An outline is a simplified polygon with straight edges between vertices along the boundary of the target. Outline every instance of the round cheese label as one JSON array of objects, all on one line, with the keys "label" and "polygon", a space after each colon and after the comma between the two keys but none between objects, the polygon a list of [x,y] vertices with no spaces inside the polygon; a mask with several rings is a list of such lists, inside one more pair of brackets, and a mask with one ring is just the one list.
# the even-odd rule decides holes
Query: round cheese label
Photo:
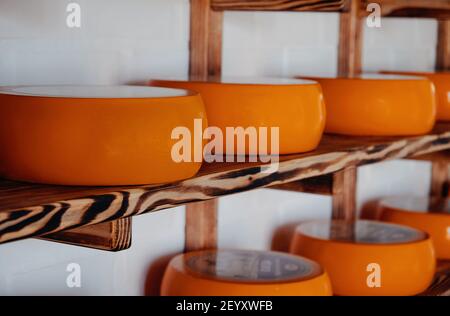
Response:
[{"label": "round cheese label", "polygon": [[312,261],[291,255],[274,252],[235,250],[220,250],[216,251],[205,251],[186,259],[185,264],[189,270],[200,275],[213,278],[232,281],[261,282],[274,282],[304,279],[316,276],[321,272],[319,265]]},{"label": "round cheese label", "polygon": [[405,243],[423,240],[427,238],[426,234],[418,230],[404,226],[394,224],[390,224],[373,221],[366,221],[362,220],[351,222],[336,220],[330,221],[327,220],[323,221],[314,221],[301,224],[298,228],[299,232],[305,235],[315,238],[356,243],[382,244],[397,243]]}]

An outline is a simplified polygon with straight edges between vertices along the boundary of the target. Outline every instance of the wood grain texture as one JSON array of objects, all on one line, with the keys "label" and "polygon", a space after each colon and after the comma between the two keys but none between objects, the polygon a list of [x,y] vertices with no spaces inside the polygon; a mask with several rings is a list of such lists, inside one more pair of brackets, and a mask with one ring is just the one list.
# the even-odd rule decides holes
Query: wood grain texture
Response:
[{"label": "wood grain texture", "polygon": [[123,218],[109,222],[96,224],[78,228],[72,230],[55,233],[43,236],[42,239],[91,248],[110,251],[119,251],[127,249],[131,246],[132,232],[131,218]]},{"label": "wood grain texture", "polygon": [[[209,77],[217,77],[221,75],[221,70],[223,18],[223,12],[212,11],[210,0],[191,0],[190,39],[190,65],[189,74],[191,79],[206,79]],[[210,200],[208,201],[189,204],[186,208],[185,241],[185,250],[188,251],[212,248],[217,248],[217,200]]]},{"label": "wood grain texture", "polygon": [[450,71],[450,20],[438,21],[438,42],[436,56],[436,71]]},{"label": "wood grain texture", "polygon": [[348,167],[373,163],[378,161],[408,157],[437,151],[450,149],[450,123],[438,123],[430,135],[403,138],[393,137],[348,137],[333,135],[325,135],[316,151],[303,154],[281,156],[278,170],[267,173],[261,173],[263,165],[256,163],[219,163],[205,164],[197,176],[180,182],[160,185],[117,187],[69,187],[20,183],[4,180],[0,182],[0,243],[30,237],[40,236],[84,226],[160,210],[193,202],[205,201],[227,195],[333,173]]},{"label": "wood grain texture", "polygon": [[363,5],[360,12],[364,15],[367,15],[366,8],[368,3],[373,2],[379,3],[381,7],[381,14],[384,16],[411,17],[445,18],[450,17],[450,0],[379,0],[375,1],[369,0],[363,0]]},{"label": "wood grain texture", "polygon": [[217,248],[217,217],[218,199],[213,199],[207,201],[188,204],[186,208],[186,213],[190,215],[186,217],[185,237],[186,235],[185,244],[185,251],[191,251]]},{"label": "wood grain texture", "polygon": [[310,193],[314,194],[327,195],[332,195],[332,175],[324,175],[316,177],[282,184],[267,187],[270,189],[284,190],[288,191]]},{"label": "wood grain texture", "polygon": [[356,188],[357,176],[356,167],[350,166],[339,171],[333,174],[333,178],[332,191],[333,195],[332,202],[332,219],[344,220],[348,221],[352,221],[356,220]]},{"label": "wood grain texture", "polygon": [[450,296],[450,261],[439,261],[437,267],[437,272],[434,280],[432,284],[425,292],[420,295],[425,296]]},{"label": "wood grain texture", "polygon": [[223,12],[213,12],[210,7],[210,0],[190,0],[190,49],[189,74],[192,79],[205,79],[209,76],[219,76],[221,69],[222,36],[223,18]]},{"label": "wood grain texture", "polygon": [[437,197],[444,197],[448,196],[449,180],[449,165],[448,161],[444,160],[438,161],[432,161],[431,179],[430,184],[430,195]]},{"label": "wood grain texture", "polygon": [[341,11],[345,9],[345,4],[347,0],[263,0],[265,1],[257,0],[211,0],[211,5],[214,10],[220,10],[218,11],[227,10],[254,11]]},{"label": "wood grain texture", "polygon": [[359,14],[360,10],[360,4],[359,0],[349,0],[350,7],[348,11],[340,14],[339,40],[338,57],[338,75],[344,77],[353,77],[361,73],[362,57],[362,38],[363,34],[362,21]]}]

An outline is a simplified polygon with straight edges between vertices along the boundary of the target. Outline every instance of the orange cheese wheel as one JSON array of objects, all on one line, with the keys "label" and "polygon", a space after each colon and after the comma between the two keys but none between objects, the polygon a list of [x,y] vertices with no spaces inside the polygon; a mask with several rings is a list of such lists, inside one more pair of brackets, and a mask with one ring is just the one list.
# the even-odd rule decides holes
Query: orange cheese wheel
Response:
[{"label": "orange cheese wheel", "polygon": [[[318,144],[321,138],[325,123],[325,108],[320,87],[316,82],[303,80],[272,78],[224,78],[219,80],[199,81],[173,80],[151,80],[149,84],[158,86],[189,89],[199,92],[204,100],[209,123],[209,125],[220,128],[223,134],[226,135],[226,128],[242,127],[246,129],[253,127],[257,129],[267,128],[269,136],[271,127],[279,127],[279,154],[286,154],[299,153],[313,150]],[[250,152],[248,146],[236,147],[234,152],[227,151],[224,145],[224,151],[228,154],[255,154]]]},{"label": "orange cheese wheel", "polygon": [[435,257],[431,241],[427,234],[408,227],[372,221],[357,221],[352,223],[343,221],[324,221],[309,221],[298,226],[293,238],[291,246],[291,252],[311,259],[319,263],[329,274],[334,293],[338,295],[414,295],[422,292],[429,286],[433,278],[435,270]]},{"label": "orange cheese wheel", "polygon": [[29,86],[0,88],[0,176],[11,179],[42,183],[69,185],[123,185],[161,183],[183,179],[193,176],[201,166],[201,162],[188,162],[176,163],[171,157],[171,148],[177,141],[171,139],[171,131],[178,126],[185,126],[193,133],[194,119],[203,119],[203,126],[207,125],[206,116],[201,98],[197,93],[181,90],[131,86]]},{"label": "orange cheese wheel", "polygon": [[393,73],[406,75],[410,75],[423,76],[427,78],[432,81],[435,86],[437,99],[437,120],[448,121],[450,120],[450,72],[433,73],[427,72],[382,72],[385,73]]},{"label": "orange cheese wheel", "polygon": [[401,196],[403,197],[391,197],[381,200],[379,204],[381,217],[381,220],[389,222],[401,224],[413,227],[425,231],[431,236],[436,253],[437,259],[450,259],[450,200],[446,199],[442,199],[423,197]]},{"label": "orange cheese wheel", "polygon": [[381,75],[377,76],[366,76],[354,78],[312,78],[321,84],[324,95],[327,112],[327,121],[325,131],[331,133],[360,136],[396,136],[425,134],[431,130],[435,122],[436,116],[436,104],[433,84],[425,78],[413,77]]},{"label": "orange cheese wheel", "polygon": [[186,253],[178,255],[171,260],[165,272],[161,288],[161,294],[167,296],[294,296],[311,295],[324,296],[331,295],[331,286],[327,274],[317,263],[300,257],[282,253],[266,251],[228,250],[209,250]]}]

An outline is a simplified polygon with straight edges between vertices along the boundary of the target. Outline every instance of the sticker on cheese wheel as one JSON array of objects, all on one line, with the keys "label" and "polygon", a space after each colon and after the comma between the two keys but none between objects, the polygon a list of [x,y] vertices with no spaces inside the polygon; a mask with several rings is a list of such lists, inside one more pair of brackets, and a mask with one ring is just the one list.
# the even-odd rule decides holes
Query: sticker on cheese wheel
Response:
[{"label": "sticker on cheese wheel", "polygon": [[310,260],[288,254],[273,252],[238,250],[211,250],[187,253],[179,255],[172,259],[168,266],[164,276],[161,291],[161,295],[202,296],[261,296],[284,295],[296,296],[307,295],[331,295],[331,286],[327,274],[318,264]]},{"label": "sticker on cheese wheel", "polygon": [[22,86],[0,88],[0,176],[8,179],[42,183],[68,185],[115,185],[154,184],[175,181],[191,177],[200,169],[201,162],[193,159],[179,163],[171,155],[171,150],[176,141],[171,137],[173,129],[182,126],[193,133],[195,120],[201,121],[203,126],[208,127],[202,98],[195,92],[185,90],[139,86]]},{"label": "sticker on cheese wheel", "polygon": [[381,200],[379,204],[380,219],[383,221],[405,225],[425,231],[431,236],[436,253],[437,259],[450,259],[450,200],[446,198],[435,198],[406,196],[389,197]]},{"label": "sticker on cheese wheel", "polygon": [[[222,152],[228,155],[241,154],[290,154],[310,151],[317,147],[322,135],[325,124],[325,108],[321,88],[317,82],[306,80],[275,78],[222,77],[205,80],[169,79],[159,79],[151,80],[149,84],[155,86],[187,89],[199,92],[204,100],[210,127],[216,127],[225,135],[231,135],[235,137],[233,146],[227,147],[224,142]],[[234,135],[239,135],[236,129],[240,128],[249,135],[255,134],[254,146],[250,146],[251,141],[242,142],[229,131],[235,131]]]},{"label": "sticker on cheese wheel", "polygon": [[362,136],[401,136],[427,134],[433,128],[436,118],[437,107],[435,97],[435,90],[431,81],[424,77],[393,75],[371,75],[367,74],[352,78],[310,78],[320,83],[324,95],[327,112],[327,118],[325,132],[347,135]]},{"label": "sticker on cheese wheel", "polygon": [[359,221],[351,222],[335,220],[320,220],[307,222],[299,225],[296,230],[291,245],[291,252],[311,259],[319,263],[329,274],[334,294],[339,295],[414,295],[423,292],[431,284],[435,270],[435,256],[431,240],[427,234],[421,231],[405,226],[372,221]]}]

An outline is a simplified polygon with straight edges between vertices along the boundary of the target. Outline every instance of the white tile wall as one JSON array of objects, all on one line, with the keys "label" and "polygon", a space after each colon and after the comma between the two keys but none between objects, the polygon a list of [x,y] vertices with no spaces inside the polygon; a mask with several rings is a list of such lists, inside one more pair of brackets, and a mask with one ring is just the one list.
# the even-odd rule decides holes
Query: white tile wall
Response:
[{"label": "white tile wall", "polygon": [[365,26],[364,30],[363,69],[367,72],[374,72],[382,70],[405,70],[430,71],[434,69],[435,65],[435,58],[437,43],[437,24],[436,20],[428,19],[389,18],[382,18],[382,28],[370,28]]},{"label": "white tile wall", "polygon": [[[65,27],[65,6],[69,0],[0,0],[0,85],[25,84],[69,83],[99,84],[141,82],[152,76],[165,75],[185,75],[188,68],[188,34],[189,0],[78,0],[82,7],[82,29],[70,30]],[[156,293],[164,265],[170,256],[182,250],[184,241],[184,216],[183,207],[135,218],[133,226],[133,244],[130,250],[114,254],[36,240],[26,240],[0,246],[0,295],[27,294],[114,294],[135,295]],[[331,13],[269,13],[227,12],[225,15],[223,69],[224,75],[273,76],[317,75],[334,75],[336,71],[339,15]],[[263,189],[257,191],[230,196],[221,200],[219,207],[219,243],[221,247],[234,247],[264,249],[270,248],[285,249],[292,224],[305,219],[330,216],[331,198]],[[436,40],[436,23],[428,20],[383,19],[382,29],[365,29],[364,70],[371,71],[386,69],[433,69]],[[428,190],[430,164],[417,162],[393,161],[359,169],[358,206],[362,207],[366,202],[385,194],[408,193],[423,195]],[[65,270],[69,262],[80,263],[82,270],[82,288],[69,288],[64,284],[68,274]]]},{"label": "white tile wall", "polygon": [[0,85],[31,84],[50,84],[54,83],[65,84],[109,84],[126,83],[148,80],[150,76],[167,75],[187,75],[188,67],[189,2],[185,0],[173,0],[169,2],[162,0],[137,0],[127,1],[113,0],[77,1],[81,7],[81,29],[71,29],[66,26],[66,5],[72,1],[42,0],[33,1],[17,0],[0,0]]}]

